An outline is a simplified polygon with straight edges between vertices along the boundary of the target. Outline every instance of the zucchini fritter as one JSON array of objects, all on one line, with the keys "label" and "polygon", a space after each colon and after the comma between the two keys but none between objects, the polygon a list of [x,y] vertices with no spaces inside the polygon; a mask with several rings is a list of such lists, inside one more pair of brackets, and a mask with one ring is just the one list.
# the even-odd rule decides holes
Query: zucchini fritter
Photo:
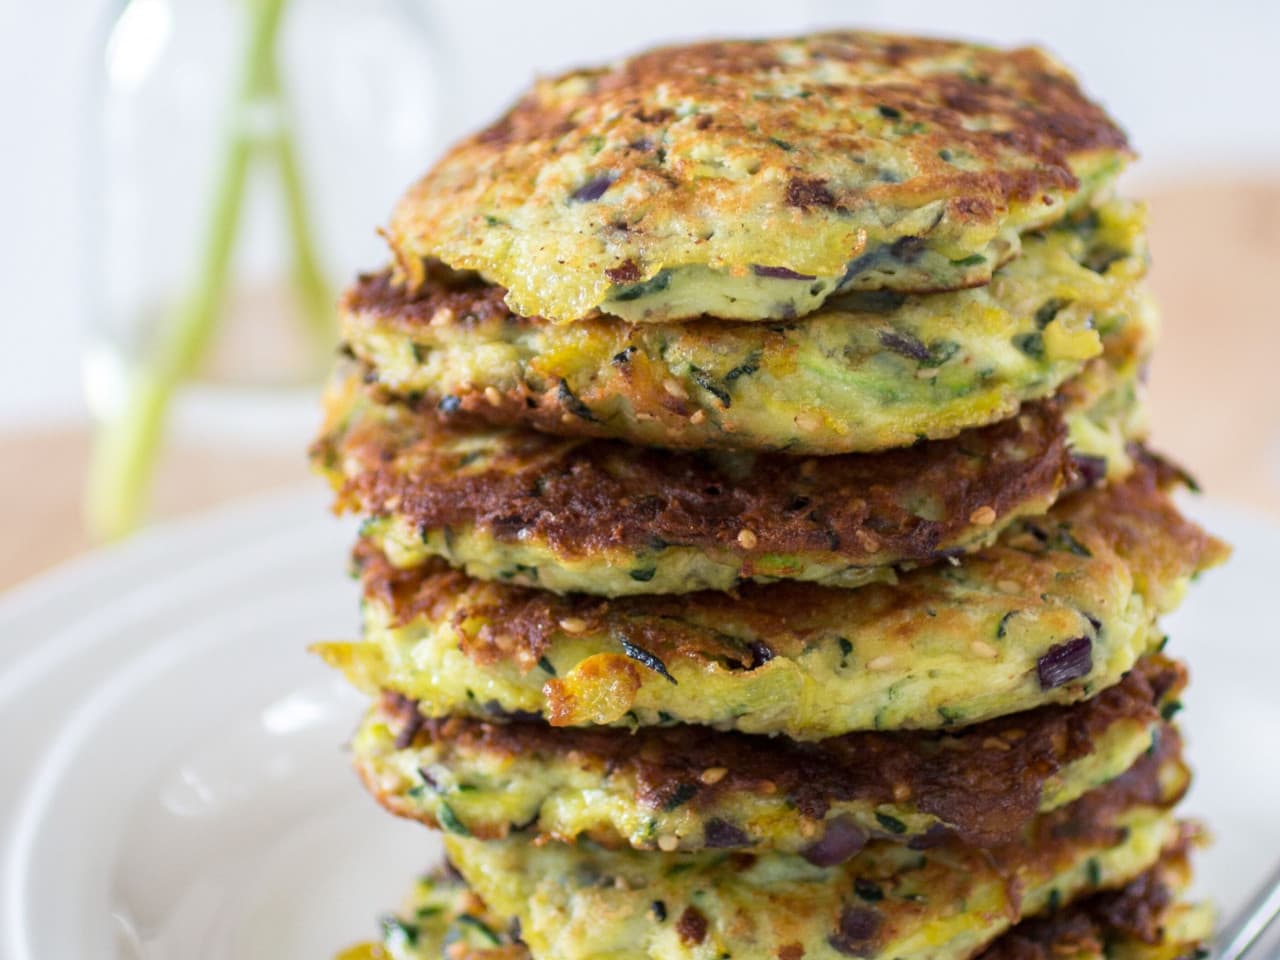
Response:
[{"label": "zucchini fritter", "polygon": [[605,846],[667,851],[727,848],[797,852],[819,865],[831,865],[855,855],[870,838],[915,840],[953,833],[966,843],[988,846],[1012,841],[1038,813],[1059,808],[1129,769],[1162,733],[1162,713],[1174,709],[1186,675],[1178,664],[1157,657],[1145,659],[1119,683],[1080,705],[1044,707],[939,735],[932,732],[856,733],[804,745],[788,739],[715,732],[692,726],[642,728],[634,734],[610,729],[554,729],[539,721],[491,722],[458,717],[425,721],[414,702],[385,693],[369,713],[351,743],[361,778],[387,810],[445,829],[487,839],[522,833],[527,841],[587,839]]},{"label": "zucchini fritter", "polygon": [[560,435],[613,437],[636,443],[686,449],[728,448],[785,450],[795,455],[875,451],[948,436],[1012,416],[1022,402],[1048,396],[1107,345],[1110,352],[1127,349],[1126,339],[1150,340],[1154,309],[1138,282],[1147,267],[1142,207],[1113,200],[1088,216],[1025,239],[1023,255],[998,271],[988,287],[917,297],[883,292],[847,295],[799,321],[759,324],[704,319],[680,323],[634,325],[609,317],[564,326],[518,316],[503,303],[504,290],[434,263],[415,294],[393,283],[388,274],[364,277],[343,299],[344,335],[351,348],[387,392],[447,415],[502,425],[526,424]]},{"label": "zucchini fritter", "polygon": [[950,290],[985,284],[996,267],[1017,254],[1020,234],[1055,222],[1102,191],[1130,154],[1123,134],[1056,60],[1038,49],[999,50],[965,43],[837,31],[803,38],[709,42],[654,50],[613,65],[542,79],[500,120],[454,147],[400,202],[387,234],[404,274],[416,285],[426,257],[478,273],[505,288],[514,311],[561,323],[603,311],[634,322],[706,316],[751,320],[804,316],[837,292],[851,289]]},{"label": "zucchini fritter", "polygon": [[823,868],[786,853],[751,854],[727,851],[679,854],[603,850],[587,845],[532,845],[520,839],[487,841],[446,834],[446,853],[471,887],[499,916],[514,917],[533,958],[575,960],[605,956],[625,960],[729,956],[743,960],[770,960],[789,954],[815,960],[845,957],[957,960],[971,956],[1024,918],[1100,890],[1122,887],[1154,866],[1164,851],[1185,842],[1180,827],[1167,809],[1184,792],[1187,778],[1180,761],[1157,750],[1119,778],[1066,807],[1039,817],[1018,840],[993,848],[974,848],[951,840],[918,851],[896,842],[873,842],[841,865]]},{"label": "zucchini fritter", "polygon": [[896,585],[869,585],[854,591],[791,583],[741,587],[735,595],[717,592],[604,600],[474,580],[439,563],[420,570],[400,571],[366,543],[357,554],[364,576],[365,637],[360,642],[318,644],[316,650],[370,694],[386,689],[420,701],[433,716],[533,714],[560,726],[686,723],[812,740],[864,729],[933,728],[970,723],[1047,704],[1078,702],[1113,684],[1161,640],[1154,618],[1176,606],[1190,577],[1225,558],[1226,548],[1181,516],[1160,487],[1171,480],[1166,468],[1146,461],[1128,481],[1071,495],[1045,516],[1020,520],[984,552],[903,574]]},{"label": "zucchini fritter", "polygon": [[[1186,853],[1178,848],[1164,852],[1156,866],[1119,889],[1094,893],[1048,914],[1023,920],[977,955],[975,960],[1191,960],[1202,955],[1198,948],[1212,935],[1212,910],[1177,899],[1191,881]],[[493,913],[453,870],[446,867],[419,878],[400,914],[382,918],[382,942],[361,944],[343,952],[336,960],[457,960],[531,960],[517,928]]]},{"label": "zucchini fritter", "polygon": [[1017,416],[955,437],[879,453],[816,458],[726,451],[673,453],[611,441],[556,438],[530,429],[452,429],[400,405],[372,403],[350,376],[335,382],[324,434],[313,446],[314,463],[331,479],[340,506],[370,515],[364,530],[398,566],[409,567],[439,556],[476,577],[551,590],[613,596],[731,589],[746,581],[804,580],[845,587],[894,580],[893,567],[933,562],[983,547],[1017,517],[1041,514],[1078,480],[1120,476],[1131,467],[1126,450],[1130,430],[1145,430],[1135,378],[1122,378],[1107,364],[1096,360],[1055,399],[1028,404]]}]

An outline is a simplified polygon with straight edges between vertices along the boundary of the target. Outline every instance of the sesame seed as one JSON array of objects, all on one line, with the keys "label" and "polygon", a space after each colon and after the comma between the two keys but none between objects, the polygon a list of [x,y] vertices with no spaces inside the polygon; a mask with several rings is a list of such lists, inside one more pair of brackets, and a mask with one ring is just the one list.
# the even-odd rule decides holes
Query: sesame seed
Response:
[{"label": "sesame seed", "polygon": [[500,405],[502,401],[501,393],[493,386],[487,386],[484,391],[484,395],[489,404],[496,407]]},{"label": "sesame seed", "polygon": [[1011,745],[1001,738],[995,737],[988,737],[983,740],[982,746],[987,749],[1005,752],[1011,750]]},{"label": "sesame seed", "polygon": [[875,657],[866,663],[867,669],[874,671],[882,671],[890,668],[893,664],[893,656],[885,654]]},{"label": "sesame seed", "polygon": [[912,792],[910,786],[904,783],[899,783],[894,785],[893,790],[893,797],[895,801],[902,802],[910,798]]},{"label": "sesame seed", "polygon": [[777,784],[771,780],[763,780],[758,782],[757,787],[758,791],[765,795],[771,795],[777,793]]},{"label": "sesame seed", "polygon": [[[644,411],[637,411],[634,415],[636,420],[640,422],[651,422],[657,419],[654,415]],[[569,415],[565,414],[567,418]]]},{"label": "sesame seed", "polygon": [[672,378],[668,378],[663,381],[663,390],[670,396],[674,398],[683,400],[688,399],[688,394],[682,384]]},{"label": "sesame seed", "polygon": [[385,510],[390,511],[396,511],[402,503],[400,495],[393,495],[385,498],[383,505]]},{"label": "sesame seed", "polygon": [[915,375],[917,378],[923,380],[936,378],[939,374],[941,370],[937,367],[918,368]]},{"label": "sesame seed", "polygon": [[819,428],[820,422],[817,416],[807,413],[800,413],[794,419],[795,425],[801,430],[805,432],[813,432]]},{"label": "sesame seed", "polygon": [[576,617],[569,617],[559,620],[559,626],[565,631],[572,634],[581,633],[587,629],[587,623],[584,619]]},{"label": "sesame seed", "polygon": [[657,842],[660,849],[664,852],[673,852],[679,848],[679,841],[677,837],[673,835],[663,835],[659,837]]},{"label": "sesame seed", "polygon": [[879,539],[871,532],[860,527],[855,533],[855,538],[865,551],[869,553],[877,551],[881,545]]},{"label": "sesame seed", "polygon": [[992,645],[980,639],[974,639],[970,644],[971,651],[980,656],[988,658],[994,658],[998,656],[999,651]]},{"label": "sesame seed", "polygon": [[565,424],[572,424],[576,422],[576,418],[571,414],[566,412],[561,415],[561,422]]},{"label": "sesame seed", "polygon": [[969,518],[971,523],[982,526],[988,526],[995,522],[997,515],[995,510],[990,505],[983,505],[972,512]]},{"label": "sesame seed", "polygon": [[438,327],[448,325],[454,322],[455,318],[454,312],[449,307],[442,307],[435,312],[430,321],[430,325]]},{"label": "sesame seed", "polygon": [[758,542],[758,537],[753,531],[744,528],[740,530],[736,538],[738,543],[745,549],[749,550],[755,548]]},{"label": "sesame seed", "polygon": [[705,421],[706,417],[705,410],[699,409],[694,412],[689,418],[690,423],[697,425]]},{"label": "sesame seed", "polygon": [[719,782],[726,776],[728,772],[727,768],[721,767],[706,768],[700,776],[701,782],[707,785],[713,785]]}]

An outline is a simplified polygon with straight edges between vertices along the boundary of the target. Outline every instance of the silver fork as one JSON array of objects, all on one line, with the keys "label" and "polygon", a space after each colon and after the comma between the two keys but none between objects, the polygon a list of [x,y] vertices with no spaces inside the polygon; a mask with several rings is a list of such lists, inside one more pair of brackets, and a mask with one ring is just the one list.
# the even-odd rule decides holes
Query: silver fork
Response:
[{"label": "silver fork", "polygon": [[1245,960],[1252,957],[1251,951],[1280,914],[1280,865],[1278,865],[1250,902],[1217,937],[1215,943],[1214,960]]}]

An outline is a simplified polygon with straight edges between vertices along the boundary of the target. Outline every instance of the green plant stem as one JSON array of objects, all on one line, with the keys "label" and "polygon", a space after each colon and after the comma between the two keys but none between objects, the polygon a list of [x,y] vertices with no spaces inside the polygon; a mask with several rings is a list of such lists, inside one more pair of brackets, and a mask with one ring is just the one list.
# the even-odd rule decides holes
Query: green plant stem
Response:
[{"label": "green plant stem", "polygon": [[86,511],[90,532],[102,539],[116,539],[135,529],[148,492],[153,465],[164,429],[167,411],[175,387],[195,369],[208,343],[225,297],[229,270],[245,192],[253,135],[246,120],[249,109],[270,92],[273,83],[276,40],[285,0],[249,0],[249,34],[231,113],[195,285],[167,327],[153,354],[139,364],[121,410],[101,426],[96,437],[89,470]]},{"label": "green plant stem", "polygon": [[317,360],[321,363],[330,355],[337,338],[337,322],[333,293],[325,280],[314,245],[303,180],[291,131],[291,117],[286,94],[280,81],[277,59],[272,57],[267,80],[269,91],[278,112],[277,133],[270,144],[281,181],[285,212],[285,221],[291,244],[292,262],[292,278],[301,309],[301,318],[309,335]]}]

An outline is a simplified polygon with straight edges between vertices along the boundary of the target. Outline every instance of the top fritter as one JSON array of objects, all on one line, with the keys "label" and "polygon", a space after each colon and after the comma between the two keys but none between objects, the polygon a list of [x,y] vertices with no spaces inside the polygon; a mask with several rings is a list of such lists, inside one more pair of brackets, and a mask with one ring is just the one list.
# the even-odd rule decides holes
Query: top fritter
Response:
[{"label": "top fritter", "polygon": [[423,277],[423,258],[435,258],[507,288],[509,304],[516,313],[565,322],[604,312],[634,321],[669,320],[702,315],[748,320],[800,316],[844,289],[939,291],[985,284],[994,268],[1017,254],[1020,234],[1056,221],[1100,191],[1130,156],[1123,132],[1080,89],[1066,68],[1039,49],[1000,50],[947,41],[842,32],[783,40],[713,42],[659,49],[615,65],[541,80],[500,120],[456,147],[401,200],[388,234],[401,269],[412,285]]}]

